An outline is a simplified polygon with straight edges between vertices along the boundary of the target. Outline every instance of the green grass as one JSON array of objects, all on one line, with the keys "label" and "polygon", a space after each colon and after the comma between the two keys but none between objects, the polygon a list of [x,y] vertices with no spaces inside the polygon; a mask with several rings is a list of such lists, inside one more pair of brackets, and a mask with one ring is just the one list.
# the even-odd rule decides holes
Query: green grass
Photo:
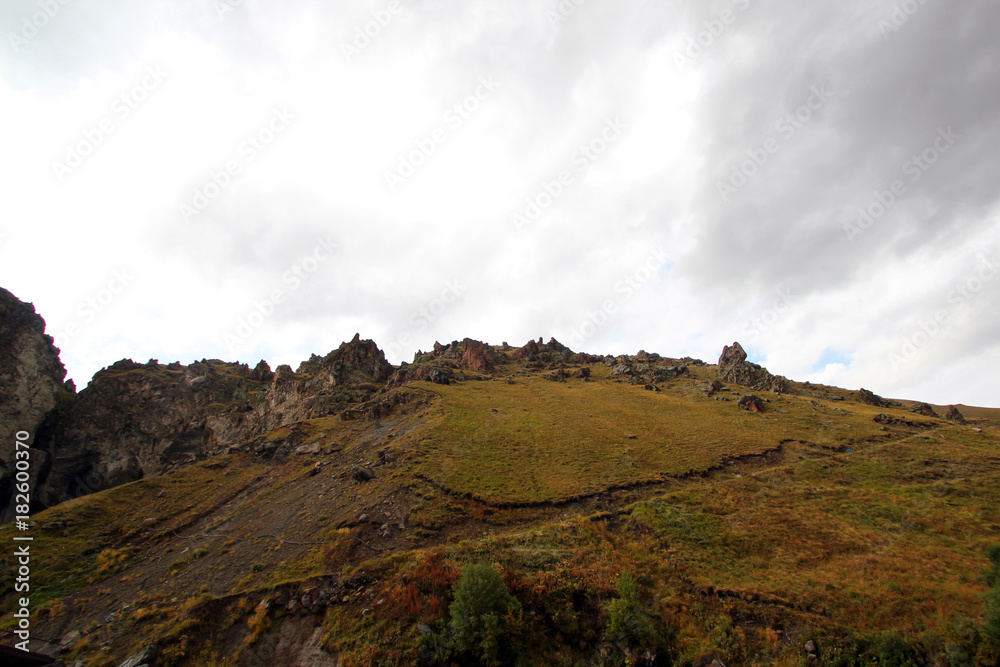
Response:
[{"label": "green grass", "polygon": [[873,437],[879,432],[865,409],[858,414],[838,414],[831,426],[811,416],[812,407],[801,398],[770,396],[769,410],[763,416],[740,410],[734,401],[716,401],[703,396],[698,381],[685,378],[657,393],[607,379],[607,370],[599,365],[593,374],[597,381],[556,383],[536,377],[519,378],[515,385],[497,382],[455,386],[423,385],[441,397],[439,421],[422,442],[423,474],[453,492],[496,504],[525,504],[564,500],[620,486],[652,481],[705,470],[730,458],[763,453],[776,448],[782,440],[838,441],[847,433],[858,438]]}]

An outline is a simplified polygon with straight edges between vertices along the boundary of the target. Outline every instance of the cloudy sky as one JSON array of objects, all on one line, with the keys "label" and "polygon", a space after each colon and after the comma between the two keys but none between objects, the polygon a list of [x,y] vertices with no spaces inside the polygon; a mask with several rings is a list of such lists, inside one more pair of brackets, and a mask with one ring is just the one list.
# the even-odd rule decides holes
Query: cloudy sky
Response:
[{"label": "cloudy sky", "polygon": [[43,314],[71,376],[82,388],[96,370],[123,357],[188,362],[202,357],[293,364],[360,334],[376,341],[396,364],[438,341],[472,338],[518,345],[542,335],[597,354],[648,351],[715,361],[723,345],[738,340],[772,372],[900,397],[999,406],[1000,175],[1000,4],[993,1],[614,0],[381,0],[347,3],[216,0],[120,2],[5,0],[0,12],[0,284]]}]

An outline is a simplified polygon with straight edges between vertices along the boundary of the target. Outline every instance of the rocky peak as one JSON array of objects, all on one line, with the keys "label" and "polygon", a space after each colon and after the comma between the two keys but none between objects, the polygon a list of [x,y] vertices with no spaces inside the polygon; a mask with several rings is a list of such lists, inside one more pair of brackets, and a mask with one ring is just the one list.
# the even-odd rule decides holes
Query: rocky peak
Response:
[{"label": "rocky peak", "polygon": [[44,481],[53,459],[52,443],[61,407],[66,407],[73,399],[75,387],[64,383],[66,372],[51,337],[45,333],[45,321],[36,313],[33,305],[21,301],[7,290],[0,288],[0,416],[0,522],[9,521],[13,516],[7,509],[13,491],[14,457],[17,432],[27,432],[31,453],[31,468],[32,498],[36,497],[35,490]]},{"label": "rocky peak", "polygon": [[732,346],[725,346],[719,359],[719,378],[726,382],[742,385],[758,391],[764,391],[769,390],[778,393],[786,393],[791,391],[791,385],[787,379],[782,376],[775,376],[761,366],[747,361],[747,353],[739,342],[734,342]]},{"label": "rocky peak", "polygon": [[394,370],[383,353],[371,339],[361,340],[358,333],[352,340],[341,344],[338,349],[321,358],[315,355],[308,361],[301,364],[297,372],[327,377],[333,386],[345,386],[384,382]]}]

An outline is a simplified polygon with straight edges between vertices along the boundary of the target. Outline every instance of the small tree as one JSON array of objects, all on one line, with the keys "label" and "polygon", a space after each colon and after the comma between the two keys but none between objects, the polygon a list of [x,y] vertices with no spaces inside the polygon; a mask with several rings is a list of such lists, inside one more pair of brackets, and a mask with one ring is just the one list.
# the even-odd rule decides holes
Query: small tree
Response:
[{"label": "small tree", "polygon": [[618,597],[607,604],[606,609],[608,617],[607,638],[627,651],[634,649],[648,647],[655,641],[656,634],[649,614],[643,606],[635,579],[630,572],[622,572],[617,583]]},{"label": "small tree", "polygon": [[492,566],[485,564],[475,564],[465,568],[454,589],[454,600],[449,608],[452,647],[455,652],[466,655],[486,665],[500,665],[502,640],[507,633],[509,619],[520,613],[521,606],[517,599],[508,592],[501,576]]}]

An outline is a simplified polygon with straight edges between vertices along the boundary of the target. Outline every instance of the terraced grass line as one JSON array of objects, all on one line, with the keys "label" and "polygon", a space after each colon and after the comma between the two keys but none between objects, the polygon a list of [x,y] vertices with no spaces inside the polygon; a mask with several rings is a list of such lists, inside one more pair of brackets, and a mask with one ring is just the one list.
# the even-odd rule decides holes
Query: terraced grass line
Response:
[{"label": "terraced grass line", "polygon": [[803,417],[808,404],[794,398],[774,398],[772,404],[785,410],[785,414],[755,415],[739,410],[733,402],[718,402],[690,393],[686,385],[656,393],[631,385],[609,381],[556,383],[530,376],[512,385],[496,382],[464,387],[425,385],[440,396],[443,414],[440,424],[429,432],[421,447],[426,456],[420,472],[434,483],[453,492],[501,506],[562,502],[604,491],[704,471],[734,457],[762,454],[775,448],[782,440],[813,439],[816,427]]}]

